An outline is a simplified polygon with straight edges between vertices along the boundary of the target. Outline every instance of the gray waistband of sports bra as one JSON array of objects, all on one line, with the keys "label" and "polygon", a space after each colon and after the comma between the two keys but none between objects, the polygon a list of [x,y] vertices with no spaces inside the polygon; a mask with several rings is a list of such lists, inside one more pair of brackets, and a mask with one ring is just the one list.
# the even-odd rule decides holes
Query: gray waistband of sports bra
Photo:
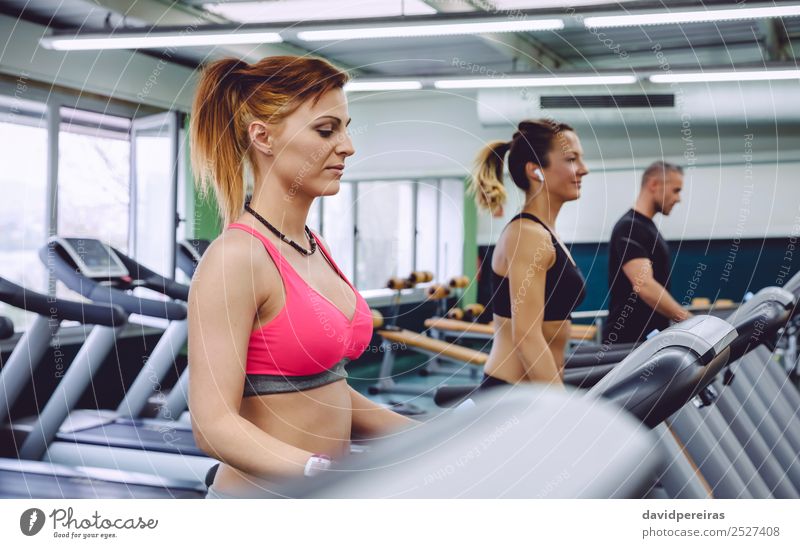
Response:
[{"label": "gray waistband of sports bra", "polygon": [[274,375],[268,374],[247,374],[244,387],[244,397],[303,391],[326,385],[348,377],[345,367],[349,360],[343,359],[328,370],[313,375],[297,376]]}]

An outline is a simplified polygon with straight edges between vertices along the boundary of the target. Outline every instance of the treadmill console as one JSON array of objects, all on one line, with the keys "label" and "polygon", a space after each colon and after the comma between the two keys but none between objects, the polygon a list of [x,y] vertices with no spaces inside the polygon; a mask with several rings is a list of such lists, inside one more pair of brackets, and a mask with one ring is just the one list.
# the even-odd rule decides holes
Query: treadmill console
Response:
[{"label": "treadmill console", "polygon": [[192,261],[198,262],[201,260],[203,251],[209,245],[202,245],[201,241],[196,240],[194,241],[188,241],[184,240],[179,242],[178,245],[181,251],[187,255]]},{"label": "treadmill console", "polygon": [[129,272],[117,255],[109,246],[95,239],[81,238],[66,238],[56,237],[54,239],[72,259],[82,274],[89,278],[113,278],[129,276]]}]

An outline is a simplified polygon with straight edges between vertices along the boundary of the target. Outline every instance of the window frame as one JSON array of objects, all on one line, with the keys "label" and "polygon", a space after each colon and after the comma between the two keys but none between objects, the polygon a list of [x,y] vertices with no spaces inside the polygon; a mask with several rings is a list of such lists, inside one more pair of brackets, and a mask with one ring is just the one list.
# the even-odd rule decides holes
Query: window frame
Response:
[{"label": "window frame", "polygon": [[[171,111],[109,98],[89,93],[82,93],[56,86],[50,86],[25,78],[0,75],[0,117],[10,116],[10,122],[24,122],[20,125],[33,125],[25,122],[28,118],[37,119],[46,132],[47,144],[46,156],[47,160],[45,192],[46,199],[45,230],[45,240],[40,244],[45,245],[48,239],[58,234],[59,138],[63,122],[72,125],[68,131],[79,132],[82,127],[88,132],[120,133],[120,127],[88,124],[78,116],[74,119],[62,118],[62,109],[93,113],[129,119],[130,123],[128,131],[128,143],[132,137],[132,129],[136,119],[154,115],[174,115],[179,122],[186,114],[180,111]],[[47,291],[55,295],[55,278],[50,274]],[[174,160],[177,166],[183,165],[179,152]],[[183,184],[183,173],[178,169],[178,185]],[[133,215],[134,203],[129,203],[129,215]],[[181,136],[179,131],[177,150],[181,150]],[[179,217],[179,208],[175,203],[175,219]]]},{"label": "window frame", "polygon": [[[441,195],[443,181],[456,179],[463,180],[463,175],[455,175],[441,175],[421,177],[410,177],[398,175],[387,177],[374,177],[348,178],[341,182],[352,185],[354,204],[352,210],[354,231],[353,236],[353,275],[351,281],[354,287],[359,288],[358,271],[356,267],[358,259],[358,246],[359,228],[358,221],[359,183],[368,183],[391,184],[395,182],[410,182],[412,186],[412,221],[413,225],[412,236],[412,270],[416,270],[418,265],[417,260],[420,228],[419,223],[418,200],[419,188],[421,184],[436,186],[436,223],[434,227],[436,242],[436,264],[438,269],[441,262],[441,250],[439,245],[441,218],[442,213],[441,206],[442,199]],[[394,294],[392,290],[380,288],[365,288],[358,291],[377,297],[382,297],[383,293]],[[320,199],[320,232],[325,238],[324,211],[324,201]],[[463,267],[463,248],[461,254],[461,261]]]}]

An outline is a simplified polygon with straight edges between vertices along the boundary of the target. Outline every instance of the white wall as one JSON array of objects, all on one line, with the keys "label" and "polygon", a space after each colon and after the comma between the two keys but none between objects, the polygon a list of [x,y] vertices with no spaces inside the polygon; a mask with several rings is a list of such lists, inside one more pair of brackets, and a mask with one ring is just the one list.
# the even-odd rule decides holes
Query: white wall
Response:
[{"label": "white wall", "polygon": [[[675,123],[649,127],[629,127],[576,124],[591,172],[584,180],[582,199],[564,206],[557,227],[566,241],[593,242],[606,240],[618,217],[632,205],[638,192],[641,172],[651,161],[664,158],[687,168],[683,202],[677,206],[669,218],[656,218],[667,238],[686,239],[778,236],[796,233],[800,212],[800,128],[795,124],[745,127],[734,119],[720,119],[722,125],[694,124],[687,130],[676,117]],[[357,154],[349,162],[347,176],[354,178],[442,175],[464,177],[469,174],[475,154],[486,141],[511,138],[514,127],[482,127],[478,121],[475,95],[428,91],[411,93],[352,94],[349,105]],[[483,212],[479,215],[478,244],[494,243],[508,218],[519,210],[520,194],[508,179],[507,186],[510,199],[502,219],[493,219]]]},{"label": "white wall", "polygon": [[475,99],[441,91],[420,91],[411,93],[350,94],[351,131],[356,149],[356,155],[348,161],[347,176],[356,178],[387,177],[449,176],[464,177],[469,173],[475,153],[486,140],[506,138],[507,131],[502,128],[482,128],[477,118]]},{"label": "white wall", "polygon": [[[681,203],[677,204],[669,217],[657,215],[655,221],[667,239],[711,239],[784,236],[797,231],[796,225],[800,222],[800,161],[775,163],[707,165],[687,168]],[[559,218],[558,228],[563,238],[569,241],[582,242],[607,241],[617,219],[632,206],[639,189],[639,176],[642,170],[610,170],[589,175],[582,188],[582,196],[578,201],[565,205]]]}]

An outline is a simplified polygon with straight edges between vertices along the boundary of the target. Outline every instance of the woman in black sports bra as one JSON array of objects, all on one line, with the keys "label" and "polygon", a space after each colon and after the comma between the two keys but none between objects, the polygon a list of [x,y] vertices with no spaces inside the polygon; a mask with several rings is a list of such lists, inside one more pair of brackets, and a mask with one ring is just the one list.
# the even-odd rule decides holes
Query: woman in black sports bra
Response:
[{"label": "woman in black sports bra", "polygon": [[512,180],[525,194],[522,211],[511,220],[500,235],[492,256],[492,302],[495,330],[494,342],[485,369],[483,387],[531,381],[562,384],[564,353],[569,337],[572,310],[583,300],[585,291],[583,276],[554,229],[562,204],[579,198],[582,177],[588,173],[579,139],[571,126],[551,120],[522,121],[511,141],[489,143],[478,156],[471,189],[479,206],[500,215],[507,196],[502,180],[505,154],[509,154],[508,167]]}]

